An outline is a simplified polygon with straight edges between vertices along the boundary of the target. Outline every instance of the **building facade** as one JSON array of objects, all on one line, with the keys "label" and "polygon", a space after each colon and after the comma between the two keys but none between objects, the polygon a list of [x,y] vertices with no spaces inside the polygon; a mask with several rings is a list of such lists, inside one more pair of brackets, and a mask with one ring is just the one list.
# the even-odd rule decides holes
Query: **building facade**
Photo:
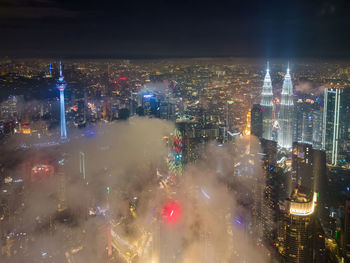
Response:
[{"label": "building facade", "polygon": [[293,116],[294,112],[293,91],[293,86],[289,68],[289,65],[285,76],[282,89],[281,100],[280,110],[279,123],[280,128],[278,134],[278,145],[282,148],[291,149],[293,140]]},{"label": "building facade", "polygon": [[263,135],[263,108],[258,104],[254,104],[252,109],[251,110],[251,134],[257,137],[261,138]]},{"label": "building facade", "polygon": [[266,74],[264,80],[263,88],[261,96],[261,102],[260,104],[262,112],[262,136],[264,139],[271,140],[272,138],[273,116],[273,100],[272,83],[270,75],[269,64],[268,62],[267,67]]},{"label": "building facade", "polygon": [[313,189],[314,180],[313,175],[313,149],[311,144],[296,142],[293,143],[292,160],[292,173],[293,177],[298,184],[308,187],[309,189]]},{"label": "building facade", "polygon": [[285,226],[284,254],[286,263],[293,263],[314,262],[313,258],[314,238],[314,221],[315,207],[317,199],[317,194],[314,192],[303,187],[295,188],[290,198],[286,200]]},{"label": "building facade", "polygon": [[330,89],[326,88],[324,91],[324,103],[323,124],[323,128],[322,149],[326,151],[327,162],[333,165],[337,165],[338,163],[339,142],[340,136],[340,125],[339,120],[340,122],[341,101],[341,97],[343,90],[339,88],[335,89]]}]

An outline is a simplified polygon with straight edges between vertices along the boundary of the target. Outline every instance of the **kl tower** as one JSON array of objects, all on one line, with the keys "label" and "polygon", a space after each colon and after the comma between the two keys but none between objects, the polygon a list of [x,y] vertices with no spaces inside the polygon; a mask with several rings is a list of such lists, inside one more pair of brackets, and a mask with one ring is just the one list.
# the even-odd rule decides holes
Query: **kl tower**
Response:
[{"label": "kl tower", "polygon": [[61,135],[61,139],[66,139],[67,137],[66,125],[65,114],[64,95],[64,91],[67,85],[62,74],[62,68],[61,61],[59,62],[60,66],[60,75],[57,82],[56,86],[60,92],[60,117]]}]

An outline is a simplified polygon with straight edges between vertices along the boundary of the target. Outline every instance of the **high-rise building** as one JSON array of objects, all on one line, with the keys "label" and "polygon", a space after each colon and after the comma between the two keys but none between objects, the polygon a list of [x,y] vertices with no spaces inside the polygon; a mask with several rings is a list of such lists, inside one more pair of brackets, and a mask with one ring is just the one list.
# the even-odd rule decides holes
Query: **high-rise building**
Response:
[{"label": "high-rise building", "polygon": [[345,211],[344,229],[343,246],[345,250],[346,259],[349,260],[350,260],[350,200],[346,200]]},{"label": "high-rise building", "polygon": [[[313,119],[312,112],[313,108],[312,107],[314,103],[312,104],[311,105],[311,101],[315,101],[308,98],[305,98],[305,96],[299,96],[298,100],[296,101],[295,110],[295,123],[296,129],[295,140],[299,142],[303,142],[311,144],[313,139]],[[305,94],[300,94],[303,95]]]},{"label": "high-rise building", "polygon": [[271,140],[272,138],[273,116],[273,99],[272,84],[270,75],[269,70],[269,63],[267,63],[267,68],[263,86],[263,88],[261,96],[261,103],[260,103],[262,111],[262,136],[264,139]]},{"label": "high-rise building", "polygon": [[285,223],[285,231],[284,250],[285,262],[288,263],[316,262],[313,260],[314,240],[314,223],[315,219],[314,217],[317,198],[317,193],[300,186],[295,188],[290,198],[286,200]]},{"label": "high-rise building", "polygon": [[313,174],[314,182],[313,187],[314,191],[319,192],[323,192],[322,187],[326,186],[325,185],[324,183],[326,176],[327,169],[326,164],[326,155],[324,151],[317,149],[313,149]]},{"label": "high-rise building", "polygon": [[63,139],[67,138],[66,124],[65,115],[65,108],[64,95],[64,91],[67,85],[62,74],[62,66],[60,61],[60,75],[56,85],[60,92],[60,119],[61,135],[61,139]]},{"label": "high-rise building", "polygon": [[165,101],[161,101],[159,107],[159,118],[168,120],[172,120],[175,119],[175,105],[169,102]]},{"label": "high-rise building", "polygon": [[339,88],[334,89],[330,89],[326,88],[324,91],[324,102],[323,125],[323,130],[322,147],[326,152],[327,162],[336,166],[338,162],[339,142],[340,136],[339,132],[340,128],[340,122],[339,124],[340,119],[341,103],[341,97],[343,90]]},{"label": "high-rise building", "polygon": [[302,92],[297,92],[296,95],[297,99],[295,101],[295,111],[294,116],[295,118],[293,132],[293,141],[301,142],[311,144],[314,149],[321,149],[322,145],[322,124],[323,102],[323,95],[321,94],[317,96],[316,95]]},{"label": "high-rise building", "polygon": [[270,166],[272,166],[276,165],[277,159],[277,142],[270,140],[261,139],[260,142],[262,150],[264,154],[264,162]]},{"label": "high-rise building", "polygon": [[293,142],[292,161],[292,174],[298,184],[308,188],[309,189],[313,189],[314,182],[313,173],[313,149],[311,144],[304,143],[298,142]]},{"label": "high-rise building", "polygon": [[23,104],[24,97],[22,96],[9,96],[8,99],[0,103],[0,120],[7,121],[11,121],[16,120],[21,118],[21,110],[20,105]]},{"label": "high-rise building", "polygon": [[325,150],[327,158],[327,163],[334,165],[345,166],[350,167],[350,88],[335,88],[333,89],[325,89],[324,94],[323,128],[322,145],[323,150]]},{"label": "high-rise building", "polygon": [[226,104],[226,131],[231,131],[232,133],[234,126],[235,122],[235,118],[234,109],[235,108],[234,101],[232,100],[228,100]]},{"label": "high-rise building", "polygon": [[196,121],[192,120],[182,120],[178,119],[180,120],[176,120],[176,126],[178,130],[179,130],[182,137],[182,160],[183,164],[187,164],[193,162],[197,160],[199,156],[199,153],[197,148],[199,141],[199,137],[200,133],[198,131],[198,124]]},{"label": "high-rise building", "polygon": [[270,140],[260,139],[260,143],[262,151],[257,154],[262,156],[262,158],[265,176],[264,177],[265,182],[260,183],[264,186],[263,197],[263,208],[261,212],[262,214],[261,216],[263,228],[263,233],[265,238],[273,242],[275,241],[276,234],[276,225],[277,217],[276,209],[278,206],[278,198],[277,191],[278,184],[274,174],[275,167],[276,163],[277,151],[277,142]]},{"label": "high-rise building", "polygon": [[261,138],[263,134],[263,108],[258,104],[254,104],[252,109],[251,112],[251,134],[256,136],[257,137]]},{"label": "high-rise building", "polygon": [[292,161],[292,175],[296,183],[303,186],[313,190],[313,191],[320,192],[320,188],[322,185],[322,181],[326,175],[326,161],[325,152],[320,150],[314,149],[311,144],[299,142],[293,142]]},{"label": "high-rise building", "polygon": [[294,107],[293,96],[293,88],[292,81],[290,73],[289,65],[288,64],[287,72],[284,79],[281,96],[279,123],[280,129],[278,133],[278,145],[283,148],[289,149],[292,148],[293,134],[293,124],[292,126],[293,118]]},{"label": "high-rise building", "polygon": [[313,145],[313,148],[316,149],[320,150],[322,147],[322,130],[323,124],[322,126],[323,117],[322,119],[323,113],[323,108],[320,107],[320,109],[314,110],[312,115],[313,121],[313,137],[312,141]]},{"label": "high-rise building", "polygon": [[341,128],[340,134],[341,132],[340,152],[340,155],[339,162],[341,165],[345,165],[349,167],[350,169],[350,87],[346,87],[343,91],[341,105],[342,109],[341,110],[340,122],[341,124],[340,130]]},{"label": "high-rise building", "polygon": [[46,73],[45,77],[48,78],[52,78],[52,65],[53,64],[49,63],[48,70]]}]

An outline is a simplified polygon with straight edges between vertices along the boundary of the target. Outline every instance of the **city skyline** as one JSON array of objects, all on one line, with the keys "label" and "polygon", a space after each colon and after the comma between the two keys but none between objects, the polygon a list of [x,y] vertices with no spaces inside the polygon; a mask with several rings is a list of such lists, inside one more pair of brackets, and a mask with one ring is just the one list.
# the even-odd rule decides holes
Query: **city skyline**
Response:
[{"label": "city skyline", "polygon": [[[0,142],[3,146],[0,160],[1,168],[0,217],[2,224],[2,255],[7,260],[26,257],[35,262],[52,258],[55,263],[64,260],[82,260],[96,262],[118,262],[177,261],[230,260],[292,262],[297,256],[300,262],[326,262],[332,257],[342,257],[347,261],[345,235],[349,226],[332,223],[343,219],[345,199],[350,198],[350,183],[347,176],[350,168],[349,89],[350,64],[331,61],[265,60],[217,59],[131,60],[66,60],[62,62],[49,59],[13,60],[7,58],[0,61],[1,96],[0,111]],[[344,252],[332,250],[334,246],[343,248]],[[289,145],[279,141],[287,137]],[[294,239],[296,233],[303,239]],[[202,249],[207,251],[203,254],[197,254]],[[63,237],[57,229],[63,229]]]}]

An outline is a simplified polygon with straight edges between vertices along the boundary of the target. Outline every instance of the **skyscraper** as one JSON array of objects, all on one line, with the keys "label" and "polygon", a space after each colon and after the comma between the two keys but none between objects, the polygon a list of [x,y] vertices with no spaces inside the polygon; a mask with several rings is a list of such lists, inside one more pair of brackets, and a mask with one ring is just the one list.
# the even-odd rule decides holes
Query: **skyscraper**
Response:
[{"label": "skyscraper", "polygon": [[[263,115],[263,111],[262,107],[258,104],[254,104],[252,109],[251,110],[251,134],[261,138],[261,137],[263,133],[262,119]],[[272,129],[272,126],[271,127]]]},{"label": "skyscraper", "polygon": [[[295,141],[308,143],[311,144],[313,140],[313,109],[314,101],[310,99],[305,97],[305,94],[298,94],[298,100],[296,101],[295,110],[295,138],[294,136]],[[313,104],[310,103],[312,102]]]},{"label": "skyscraper", "polygon": [[263,124],[262,131],[262,136],[264,139],[271,140],[272,138],[273,114],[272,116],[273,106],[273,101],[272,84],[270,75],[269,70],[269,63],[267,63],[267,68],[263,86],[263,88],[261,96],[261,102],[260,104],[262,108],[262,120]]},{"label": "skyscraper", "polygon": [[349,167],[350,169],[350,87],[345,87],[343,91],[342,97],[341,106],[342,107],[340,119],[341,127],[340,126],[341,132],[340,158],[337,160],[339,160],[341,165],[345,165]]},{"label": "skyscraper", "polygon": [[292,139],[293,130],[293,126],[292,124],[294,107],[293,96],[293,87],[290,72],[289,66],[288,64],[287,73],[284,79],[281,96],[281,104],[279,121],[280,129],[278,133],[278,145],[283,148],[290,149],[292,146],[293,137]]},{"label": "skyscraper", "polygon": [[341,100],[341,95],[343,92],[343,90],[339,88],[335,89],[330,89],[326,88],[324,91],[324,102],[323,125],[323,132],[322,147],[326,152],[327,162],[336,166],[338,161],[339,141],[339,127]]},{"label": "skyscraper", "polygon": [[292,175],[295,180],[298,184],[308,188],[316,192],[320,192],[320,187],[322,187],[322,183],[319,182],[323,180],[325,176],[326,170],[326,161],[325,152],[320,150],[314,149],[311,144],[300,142],[293,142],[292,161]]},{"label": "skyscraper", "polygon": [[62,74],[62,65],[60,61],[60,75],[56,85],[60,92],[60,117],[61,135],[61,139],[63,139],[67,138],[66,124],[65,115],[64,93],[66,86],[67,85]]},{"label": "skyscraper", "polygon": [[343,246],[346,252],[345,254],[347,259],[349,260],[350,258],[350,220],[350,200],[346,200],[345,210],[345,214],[344,231]]},{"label": "skyscraper", "polygon": [[322,130],[323,126],[322,122],[323,118],[323,107],[320,107],[320,108],[314,111],[313,112],[312,119],[313,117],[313,141],[312,139],[313,144],[313,148],[316,149],[320,150],[322,147]]},{"label": "skyscraper", "polygon": [[313,149],[311,144],[299,142],[293,142],[292,161],[292,174],[298,184],[306,187],[310,189],[314,189],[313,158]]},{"label": "skyscraper", "polygon": [[317,198],[317,194],[311,190],[303,187],[299,187],[294,189],[290,199],[287,199],[287,207],[285,215],[285,246],[284,248],[285,262],[292,263],[315,262],[313,259],[314,241],[313,243],[314,235],[314,222],[315,220],[314,215]]}]

